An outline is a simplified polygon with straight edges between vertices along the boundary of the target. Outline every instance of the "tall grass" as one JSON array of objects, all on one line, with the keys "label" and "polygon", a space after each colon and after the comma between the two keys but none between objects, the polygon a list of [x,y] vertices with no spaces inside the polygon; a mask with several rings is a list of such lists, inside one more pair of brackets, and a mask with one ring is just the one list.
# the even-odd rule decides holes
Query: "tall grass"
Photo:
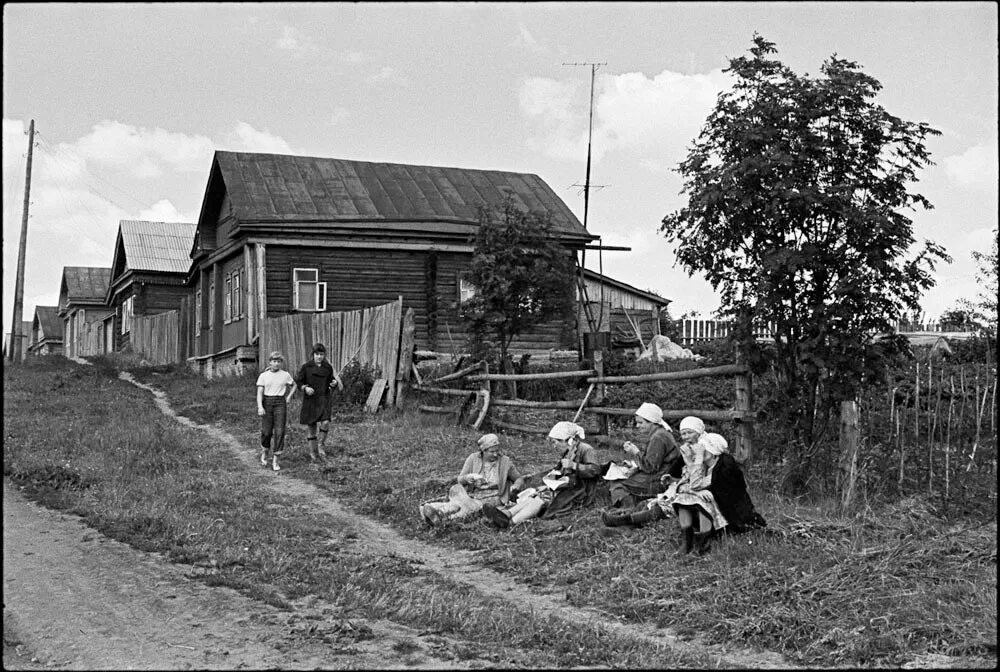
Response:
[{"label": "tall grass", "polygon": [[[351,524],[313,510],[307,499],[279,495],[265,486],[263,472],[252,472],[197,430],[187,429],[162,416],[147,393],[118,379],[107,360],[92,367],[74,364],[62,358],[44,358],[4,369],[4,473],[32,499],[79,515],[102,533],[143,550],[163,552],[173,561],[192,565],[191,575],[212,585],[227,585],[285,610],[298,598],[315,594],[340,609],[334,618],[361,617],[388,619],[456,636],[474,643],[475,655],[499,662],[517,659],[529,667],[548,667],[577,665],[649,667],[661,665],[704,666],[708,658],[661,651],[654,646],[557,619],[526,618],[505,600],[481,597],[468,586],[453,583],[397,557],[356,553],[348,541],[354,534]],[[251,380],[202,381],[174,368],[146,369],[138,373],[148,380],[162,382],[187,411],[247,439],[248,448],[253,446],[256,417]],[[365,446],[369,458],[379,447]],[[357,493],[358,483],[345,485]]]}]

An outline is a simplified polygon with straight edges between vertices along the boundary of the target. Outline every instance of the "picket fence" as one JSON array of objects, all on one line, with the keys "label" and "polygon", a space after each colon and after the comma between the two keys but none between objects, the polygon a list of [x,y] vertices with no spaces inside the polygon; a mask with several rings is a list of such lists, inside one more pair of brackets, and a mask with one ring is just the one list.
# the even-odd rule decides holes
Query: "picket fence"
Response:
[{"label": "picket fence", "polygon": [[[716,320],[684,318],[681,322],[681,328],[680,343],[688,344],[726,338],[732,330],[732,320]],[[755,338],[759,340],[768,340],[773,338],[773,331],[770,325],[756,325],[753,330]]]}]

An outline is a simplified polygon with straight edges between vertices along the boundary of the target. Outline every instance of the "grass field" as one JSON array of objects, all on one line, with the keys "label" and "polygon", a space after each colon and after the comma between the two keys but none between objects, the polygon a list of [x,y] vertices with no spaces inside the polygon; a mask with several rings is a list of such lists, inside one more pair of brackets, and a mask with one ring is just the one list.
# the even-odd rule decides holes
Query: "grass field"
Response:
[{"label": "grass field", "polygon": [[[336,457],[322,470],[308,466],[303,428],[292,423],[284,467],[288,476],[309,480],[358,512],[385,522],[404,534],[446,547],[482,550],[485,564],[530,586],[558,586],[574,605],[595,607],[632,622],[656,623],[711,642],[775,651],[803,666],[896,666],[952,656],[967,664],[990,666],[996,661],[996,520],[945,519],[924,499],[914,497],[894,505],[864,506],[851,517],[836,516],[832,506],[792,501],[755,487],[766,479],[749,476],[752,497],[769,524],[769,532],[716,541],[709,556],[678,561],[672,556],[676,530],[670,520],[636,531],[607,533],[592,510],[549,525],[540,522],[501,532],[476,519],[439,528],[424,528],[415,512],[418,504],[443,494],[478,435],[408,412],[387,411],[374,418],[345,407],[338,412],[331,441]],[[470,599],[469,589],[389,559],[346,557],[324,543],[334,522],[298,513],[302,503],[270,495],[259,486],[260,475],[245,472],[196,432],[182,428],[156,411],[149,394],[118,380],[112,363],[100,360],[91,368],[53,357],[4,371],[4,473],[45,504],[80,514],[102,532],[143,549],[165,551],[177,562],[214,562],[220,571],[210,578],[276,604],[306,594],[322,595],[353,613],[436,627],[474,642],[489,642],[495,661],[511,661],[511,649],[532,651],[532,659],[517,666],[704,667],[712,662],[657,652],[653,647],[562,623],[526,619],[506,605]],[[175,369],[134,368],[136,377],[167,392],[176,411],[198,422],[217,424],[255,450],[258,429],[252,378],[208,381]],[[541,440],[511,435],[502,440],[525,471],[549,465],[553,460]]]}]

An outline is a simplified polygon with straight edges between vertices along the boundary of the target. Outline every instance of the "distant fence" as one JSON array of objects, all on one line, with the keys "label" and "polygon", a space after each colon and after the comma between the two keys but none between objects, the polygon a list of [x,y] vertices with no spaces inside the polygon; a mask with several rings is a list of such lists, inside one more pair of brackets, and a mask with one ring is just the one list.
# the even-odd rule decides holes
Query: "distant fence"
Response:
[{"label": "distant fence", "polygon": [[132,321],[130,339],[133,350],[152,364],[161,364],[180,363],[184,361],[180,347],[180,311],[174,310],[148,316],[133,316]]},{"label": "distant fence", "polygon": [[284,355],[287,368],[292,371],[312,357],[312,347],[317,342],[323,343],[327,350],[327,359],[337,372],[353,359],[374,365],[389,382],[389,403],[393,402],[395,395],[395,380],[399,358],[402,309],[402,299],[390,303],[355,311],[295,314],[262,320],[259,331],[259,362],[264,363],[269,353],[276,350]]},{"label": "distant fence", "polygon": [[[732,330],[733,322],[728,320],[690,319],[686,318],[681,320],[681,328],[680,343],[687,344],[726,338]],[[753,329],[754,337],[760,340],[773,339],[773,330],[771,325],[755,325]]]}]

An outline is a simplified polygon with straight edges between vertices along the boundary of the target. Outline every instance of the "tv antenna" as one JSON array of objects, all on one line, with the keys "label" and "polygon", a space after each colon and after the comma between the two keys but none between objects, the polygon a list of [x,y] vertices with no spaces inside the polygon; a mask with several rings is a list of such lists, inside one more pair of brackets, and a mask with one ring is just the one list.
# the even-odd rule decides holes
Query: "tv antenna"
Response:
[{"label": "tv antenna", "polygon": [[[591,70],[590,104],[589,109],[589,122],[587,156],[585,182],[583,186],[584,200],[584,212],[583,225],[586,230],[587,228],[589,205],[589,194],[591,187],[590,181],[591,165],[593,117],[594,87],[596,71],[601,65],[607,65],[607,62],[575,62],[571,63],[563,63],[564,66],[590,66]],[[602,188],[608,185],[597,185],[597,188]],[[580,186],[577,183],[570,186]]]}]

